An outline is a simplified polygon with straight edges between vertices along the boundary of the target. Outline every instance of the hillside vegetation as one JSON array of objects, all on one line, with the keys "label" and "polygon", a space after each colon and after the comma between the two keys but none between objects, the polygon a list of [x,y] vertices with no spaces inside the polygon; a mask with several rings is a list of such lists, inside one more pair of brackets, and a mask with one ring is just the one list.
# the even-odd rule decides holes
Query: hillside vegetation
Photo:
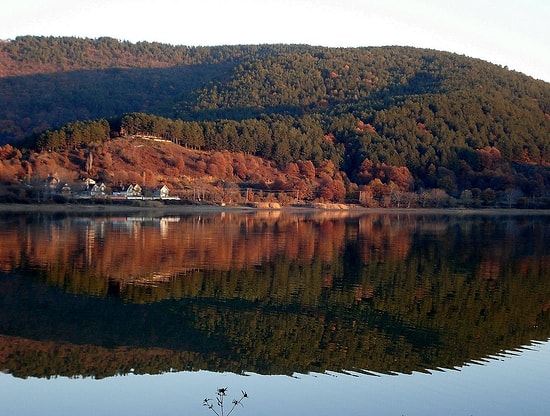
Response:
[{"label": "hillside vegetation", "polygon": [[[0,45],[0,143],[4,143],[1,175],[7,200],[29,197],[19,184],[38,182],[57,172],[63,182],[75,182],[90,175],[113,186],[128,181],[153,186],[168,182],[175,191],[195,188],[198,180],[218,198],[227,187],[256,190],[256,196],[279,198],[297,189],[297,199],[360,202],[369,206],[462,205],[547,206],[550,183],[550,84],[486,62],[445,52],[405,47],[329,48],[300,45],[254,45],[207,47],[186,47],[143,42],[135,44],[107,38],[89,39],[24,36]],[[147,142],[130,146],[127,142],[143,136],[161,138],[172,143]],[[35,161],[41,158],[51,159],[50,171]],[[145,148],[157,155],[146,160],[141,155]]]}]

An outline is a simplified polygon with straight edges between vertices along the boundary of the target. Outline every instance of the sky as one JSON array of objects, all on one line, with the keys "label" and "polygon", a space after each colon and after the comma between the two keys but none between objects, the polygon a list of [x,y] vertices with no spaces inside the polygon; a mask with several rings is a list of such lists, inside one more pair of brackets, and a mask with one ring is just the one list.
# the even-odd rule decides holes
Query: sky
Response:
[{"label": "sky", "polygon": [[0,39],[7,40],[23,35],[68,36],[91,38],[106,36],[133,42],[145,41],[192,46],[210,46],[236,44],[303,44],[339,47],[402,45],[447,51],[485,60],[550,83],[550,0],[456,0],[452,2],[436,0],[198,0],[190,2],[183,0],[3,0],[0,10]]}]

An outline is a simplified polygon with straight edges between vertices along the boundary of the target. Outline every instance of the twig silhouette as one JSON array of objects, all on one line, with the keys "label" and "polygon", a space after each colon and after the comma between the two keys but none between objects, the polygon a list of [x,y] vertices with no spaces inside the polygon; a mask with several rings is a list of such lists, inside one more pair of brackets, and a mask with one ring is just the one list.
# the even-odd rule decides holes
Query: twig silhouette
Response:
[{"label": "twig silhouette", "polygon": [[216,392],[216,405],[214,404],[212,399],[206,397],[203,401],[203,406],[205,406],[218,416],[229,416],[234,410],[238,405],[243,406],[242,401],[249,396],[245,391],[241,390],[242,395],[240,399],[233,399],[231,403],[232,405],[229,411],[225,414],[224,400],[227,395],[228,387],[224,387],[222,388],[218,388]]}]

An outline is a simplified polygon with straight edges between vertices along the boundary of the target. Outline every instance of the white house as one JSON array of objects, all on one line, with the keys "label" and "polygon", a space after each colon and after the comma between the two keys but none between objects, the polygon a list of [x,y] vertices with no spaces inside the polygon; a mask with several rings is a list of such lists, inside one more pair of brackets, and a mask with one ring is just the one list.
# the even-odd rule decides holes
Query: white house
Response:
[{"label": "white house", "polygon": [[128,198],[129,197],[141,197],[142,195],[142,190],[141,185],[137,184],[133,185],[131,184],[126,187],[122,187],[120,190],[113,192],[114,197],[115,196],[119,196]]},{"label": "white house", "polygon": [[169,188],[165,185],[161,186],[163,187],[153,190],[153,196],[156,198],[162,198],[160,199],[168,198],[169,196]]},{"label": "white house", "polygon": [[103,183],[99,183],[101,184],[94,184],[91,189],[90,192],[90,196],[95,197],[101,196],[105,196],[106,194],[106,185]]}]

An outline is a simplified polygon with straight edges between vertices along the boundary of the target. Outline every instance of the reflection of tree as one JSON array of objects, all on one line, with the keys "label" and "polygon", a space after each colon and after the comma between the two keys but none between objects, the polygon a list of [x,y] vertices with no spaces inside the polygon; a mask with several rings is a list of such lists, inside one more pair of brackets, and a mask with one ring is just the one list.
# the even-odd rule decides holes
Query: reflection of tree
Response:
[{"label": "reflection of tree", "polygon": [[[70,220],[61,228],[46,221],[37,227],[18,220],[5,228],[22,230],[23,239],[2,243],[0,263],[3,270],[13,270],[0,279],[0,304],[5,305],[0,324],[0,363],[18,375],[78,374],[104,376],[134,368],[139,372],[160,372],[172,369],[200,369],[290,374],[294,372],[356,370],[411,372],[438,367],[451,367],[550,337],[550,270],[547,220],[476,217],[472,218],[377,215],[341,220],[280,215],[275,217],[188,217],[164,225],[178,237],[162,240],[155,221],[107,222],[95,226],[95,241],[78,250],[66,243],[91,225]],[[116,257],[127,255],[143,267],[156,256],[145,257],[147,245],[163,259],[154,263],[158,273],[115,277],[105,273],[123,266],[111,265],[108,250],[117,248]],[[53,257],[41,257],[38,247],[50,240],[58,247],[45,250]],[[86,268],[86,250],[91,251],[96,267]],[[177,261],[193,262],[190,251],[200,260],[184,269]],[[48,286],[20,275],[36,276],[36,269]],[[215,261],[199,263],[214,252],[220,255]],[[238,239],[247,238],[243,247],[251,252],[238,251]],[[91,362],[100,355],[106,364],[101,368]],[[101,295],[92,297],[70,295],[74,293]],[[223,231],[223,238],[216,237],[215,229]],[[121,358],[123,349],[133,358]]]},{"label": "reflection of tree", "polygon": [[[279,255],[308,261],[316,256],[331,264],[345,244],[346,226],[345,222],[321,216],[316,217],[280,215],[277,211],[254,216],[225,214],[214,216],[191,217],[178,219],[160,218],[156,219],[128,218],[97,220],[65,219],[53,222],[43,222],[39,226],[22,223],[12,225],[10,233],[6,232],[4,259],[0,256],[0,262],[4,262],[6,269],[18,268],[23,259],[44,273],[50,283],[63,286],[75,292],[95,290],[95,294],[106,294],[111,280],[124,285],[136,282],[153,284],[168,283],[177,276],[195,270],[214,269],[218,270],[247,269],[271,260]],[[386,233],[389,229],[380,229],[378,233]]]}]

